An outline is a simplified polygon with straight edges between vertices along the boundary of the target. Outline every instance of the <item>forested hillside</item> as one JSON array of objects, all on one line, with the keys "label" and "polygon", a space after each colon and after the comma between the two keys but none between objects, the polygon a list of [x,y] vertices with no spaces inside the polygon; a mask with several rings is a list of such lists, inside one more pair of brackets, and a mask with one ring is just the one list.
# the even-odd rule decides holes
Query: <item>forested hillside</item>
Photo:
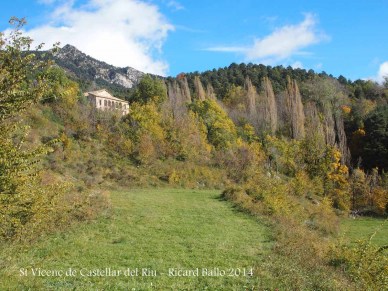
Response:
[{"label": "forested hillside", "polygon": [[[221,103],[236,125],[247,123],[253,126],[257,135],[261,138],[268,134],[293,138],[310,138],[313,133],[322,143],[338,147],[341,153],[341,161],[352,168],[360,167],[368,171],[376,167],[381,171],[387,169],[388,162],[384,144],[387,144],[385,125],[388,117],[384,113],[388,100],[387,82],[381,85],[369,80],[357,80],[353,82],[342,76],[336,78],[324,72],[316,73],[312,70],[307,71],[303,69],[279,66],[275,67],[245,63],[233,64],[227,67],[204,72],[183,73],[175,78],[170,77],[166,79],[156,76],[151,77],[165,81],[168,91],[168,96],[176,102],[190,102],[195,99],[214,99]],[[70,78],[78,82],[82,91],[106,87],[116,96],[130,100],[134,92],[133,88],[137,85],[144,74],[131,68],[116,68],[87,56],[72,46],[67,45],[53,55],[52,59],[69,74]],[[386,121],[376,122],[374,114]]]},{"label": "forested hillside", "polygon": [[[342,76],[336,78],[324,72],[316,73],[312,70],[285,68],[281,66],[274,67],[261,65],[241,63],[211,71],[180,74],[177,79],[188,83],[180,85],[181,89],[173,88],[180,84],[170,79],[170,85],[173,91],[185,90],[191,94],[185,93],[183,98],[215,98],[221,101],[235,123],[249,123],[255,127],[256,133],[260,136],[264,136],[269,133],[292,138],[311,138],[314,133],[326,144],[335,145],[340,149],[343,162],[352,167],[361,167],[369,170],[377,166],[380,170],[387,170],[387,155],[384,149],[387,144],[386,124],[388,117],[383,113],[388,103],[388,81],[381,85],[369,80],[357,80],[353,82]],[[376,118],[380,118],[378,123]]]}]

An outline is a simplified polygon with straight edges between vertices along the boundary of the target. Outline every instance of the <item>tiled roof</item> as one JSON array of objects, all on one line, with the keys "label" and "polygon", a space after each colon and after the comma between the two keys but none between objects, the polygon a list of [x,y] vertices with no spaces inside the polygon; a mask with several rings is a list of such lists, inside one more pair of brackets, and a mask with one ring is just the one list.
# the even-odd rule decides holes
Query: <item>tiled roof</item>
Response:
[{"label": "tiled roof", "polygon": [[127,101],[118,98],[113,96],[108,92],[104,89],[102,89],[100,90],[88,92],[85,93],[86,97],[88,95],[92,95],[98,97],[114,100],[114,101],[127,102]]}]

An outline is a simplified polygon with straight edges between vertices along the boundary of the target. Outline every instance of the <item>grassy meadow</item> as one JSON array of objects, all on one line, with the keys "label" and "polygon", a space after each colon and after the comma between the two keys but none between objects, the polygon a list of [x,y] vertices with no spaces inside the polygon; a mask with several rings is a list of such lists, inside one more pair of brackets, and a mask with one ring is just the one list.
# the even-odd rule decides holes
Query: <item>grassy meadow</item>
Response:
[{"label": "grassy meadow", "polygon": [[380,246],[388,245],[388,221],[383,219],[366,217],[361,217],[353,219],[351,218],[347,219],[344,219],[341,224],[341,232],[344,237],[349,241],[353,243],[359,240],[369,240],[371,237],[371,243]]},{"label": "grassy meadow", "polygon": [[[200,190],[149,189],[144,190],[114,191],[111,196],[112,208],[105,216],[89,223],[80,224],[65,232],[59,232],[25,247],[3,246],[0,255],[0,290],[30,289],[35,290],[97,290],[159,290],[206,289],[210,290],[254,288],[277,284],[258,275],[261,263],[269,253],[270,243],[267,238],[267,228],[255,218],[234,209],[231,203],[220,200],[220,191]],[[123,270],[120,276],[80,276],[92,270],[104,269]],[[198,269],[199,275],[183,276],[169,276],[169,268],[175,268],[174,272]],[[213,271],[213,276],[202,276],[202,267]],[[123,272],[129,268],[134,271],[133,276],[125,276]],[[66,271],[72,268],[74,276],[66,276]],[[34,275],[32,269],[37,272],[39,268],[42,276]],[[142,276],[143,267],[150,276]],[[61,274],[47,273],[47,271],[64,272]],[[224,270],[226,275],[221,276]]]}]

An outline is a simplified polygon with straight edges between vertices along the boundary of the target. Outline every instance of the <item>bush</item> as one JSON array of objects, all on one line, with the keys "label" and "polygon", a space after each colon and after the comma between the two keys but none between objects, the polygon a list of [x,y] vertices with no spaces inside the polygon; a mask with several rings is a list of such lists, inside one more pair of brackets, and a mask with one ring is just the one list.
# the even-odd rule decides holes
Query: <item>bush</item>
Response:
[{"label": "bush", "polygon": [[342,243],[333,247],[330,254],[331,264],[338,268],[344,269],[350,276],[352,280],[356,285],[358,290],[386,290],[388,283],[388,246],[379,247],[374,245],[371,243],[372,235],[369,240],[358,241],[355,245],[350,245]]},{"label": "bush", "polygon": [[[267,270],[275,274],[278,279],[289,284],[287,288],[296,289],[309,289],[314,290],[339,289],[350,286],[345,276],[330,266],[328,256],[333,238],[332,234],[336,234],[338,230],[338,219],[332,207],[332,201],[328,198],[322,198],[313,194],[295,190],[295,184],[303,184],[309,179],[307,175],[298,176],[285,182],[281,177],[260,174],[256,176],[242,187],[233,187],[226,189],[223,193],[224,198],[231,201],[241,209],[259,217],[265,220],[271,226],[274,237],[274,243],[273,247],[274,255],[266,265]],[[322,188],[316,189],[310,186],[312,192],[318,192]]]}]

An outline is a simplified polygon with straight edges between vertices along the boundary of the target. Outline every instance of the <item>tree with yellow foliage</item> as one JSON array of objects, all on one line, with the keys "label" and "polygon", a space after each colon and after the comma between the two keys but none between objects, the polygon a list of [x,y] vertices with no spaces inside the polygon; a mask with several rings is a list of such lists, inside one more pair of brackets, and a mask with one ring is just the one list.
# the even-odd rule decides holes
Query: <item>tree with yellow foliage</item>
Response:
[{"label": "tree with yellow foliage", "polygon": [[237,138],[237,130],[234,123],[228,116],[224,110],[219,106],[215,100],[207,100],[201,101],[199,100],[189,105],[190,110],[197,114],[200,120],[205,124],[207,131],[207,137],[209,142],[217,149],[223,149],[228,148],[236,142]]},{"label": "tree with yellow foliage", "polygon": [[165,144],[166,133],[162,123],[162,117],[155,102],[150,101],[149,103],[143,104],[137,102],[130,104],[129,113],[126,118],[126,122],[130,125],[130,135],[129,137],[135,145],[134,151],[136,159],[141,163],[148,164],[158,157],[162,155]]},{"label": "tree with yellow foliage", "polygon": [[347,166],[340,163],[341,156],[340,152],[335,148],[330,148],[327,153],[331,161],[326,177],[325,184],[325,191],[327,196],[332,199],[334,207],[347,212],[350,208],[350,198],[348,178],[349,172]]},{"label": "tree with yellow foliage", "polygon": [[38,226],[40,222],[48,217],[54,197],[58,191],[43,189],[39,183],[37,166],[43,155],[49,151],[48,145],[30,149],[23,145],[29,129],[20,125],[21,112],[40,100],[47,93],[48,89],[44,72],[49,67],[49,63],[39,60],[30,50],[32,40],[22,35],[21,29],[26,21],[14,18],[9,22],[16,27],[7,38],[0,33],[0,161],[0,238],[9,239],[20,236],[24,230]]}]

